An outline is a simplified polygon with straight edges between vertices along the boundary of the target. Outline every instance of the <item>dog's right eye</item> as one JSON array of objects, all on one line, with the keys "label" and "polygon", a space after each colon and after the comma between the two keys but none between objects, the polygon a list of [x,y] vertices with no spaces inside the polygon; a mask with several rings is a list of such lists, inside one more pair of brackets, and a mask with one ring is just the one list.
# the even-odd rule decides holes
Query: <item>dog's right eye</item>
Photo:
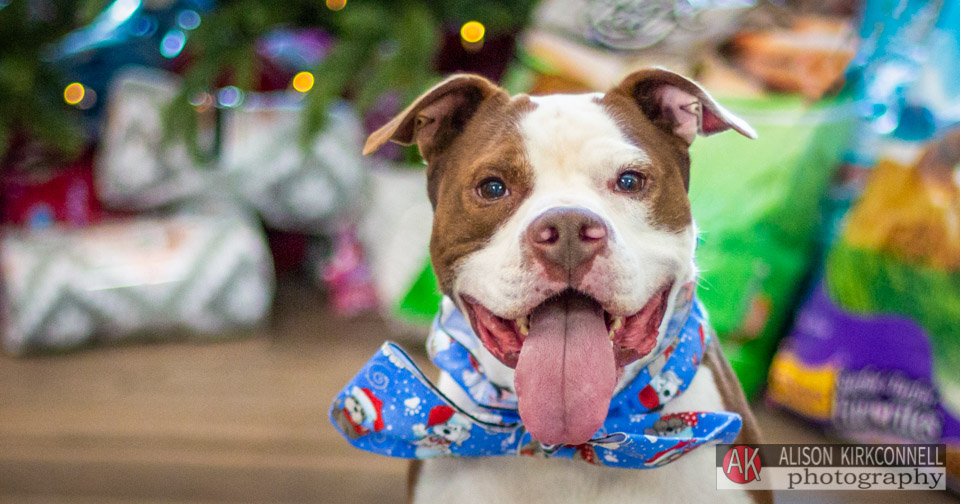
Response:
[{"label": "dog's right eye", "polygon": [[631,193],[639,192],[644,188],[646,181],[646,176],[639,172],[630,170],[623,173],[618,177],[616,184],[617,191]]},{"label": "dog's right eye", "polygon": [[481,181],[477,188],[478,194],[483,198],[487,200],[494,200],[502,198],[508,194],[508,190],[504,181],[501,179],[495,177],[491,177]]}]

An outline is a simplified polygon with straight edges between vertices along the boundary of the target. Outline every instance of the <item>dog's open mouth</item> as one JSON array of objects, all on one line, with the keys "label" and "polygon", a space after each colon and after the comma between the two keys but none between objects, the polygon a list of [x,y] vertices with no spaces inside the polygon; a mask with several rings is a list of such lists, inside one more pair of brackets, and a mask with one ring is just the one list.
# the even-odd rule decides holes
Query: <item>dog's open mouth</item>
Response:
[{"label": "dog's open mouth", "polygon": [[519,412],[527,428],[536,439],[545,444],[580,444],[588,441],[603,424],[617,380],[624,366],[648,354],[655,346],[672,284],[668,284],[654,295],[640,311],[624,317],[610,313],[595,299],[571,288],[546,300],[521,319],[509,320],[495,315],[474,299],[463,297],[473,329],[489,351],[502,362],[515,370],[514,386],[518,396]]},{"label": "dog's open mouth", "polygon": [[592,305],[593,311],[602,317],[606,334],[613,347],[617,366],[620,368],[648,354],[655,346],[659,328],[667,306],[667,299],[673,283],[669,283],[653,296],[641,310],[629,316],[614,315],[603,309],[599,302],[588,296],[571,289],[565,291],[546,300],[524,317],[512,320],[502,318],[492,313],[480,303],[468,296],[463,296],[462,300],[468,309],[468,315],[474,330],[487,349],[502,362],[511,368],[515,368],[518,362],[523,344],[530,331],[532,318],[535,313],[551,304],[562,304],[574,299],[583,299],[583,304]]}]

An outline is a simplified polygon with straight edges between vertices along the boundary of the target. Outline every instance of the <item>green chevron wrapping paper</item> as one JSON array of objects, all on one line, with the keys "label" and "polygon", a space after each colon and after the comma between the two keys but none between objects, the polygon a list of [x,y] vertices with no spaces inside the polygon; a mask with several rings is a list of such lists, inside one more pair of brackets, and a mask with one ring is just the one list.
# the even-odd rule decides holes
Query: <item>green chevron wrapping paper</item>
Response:
[{"label": "green chevron wrapping paper", "polygon": [[213,338],[227,330],[253,327],[262,322],[269,309],[274,291],[273,268],[265,240],[255,223],[239,215],[182,215],[160,218],[126,220],[74,230],[53,229],[31,232],[9,230],[0,241],[0,270],[3,280],[0,292],[2,338],[5,350],[16,355],[42,350],[64,350],[99,340],[154,339],[175,334]]},{"label": "green chevron wrapping paper", "polygon": [[[128,210],[149,210],[200,195],[209,184],[207,180],[211,175],[209,167],[200,168],[183,141],[164,141],[162,131],[163,110],[177,95],[180,84],[179,79],[173,74],[159,70],[134,67],[119,73],[112,83],[105,121],[95,167],[97,194],[105,205]],[[200,137],[210,137],[215,131],[208,125],[202,125]]]},{"label": "green chevron wrapping paper", "polygon": [[[131,68],[113,81],[103,139],[96,165],[97,193],[107,206],[129,210],[148,210],[179,202],[211,198],[229,198],[252,207],[271,227],[290,231],[314,233],[324,231],[329,221],[357,203],[365,173],[361,152],[363,136],[362,125],[350,107],[342,102],[329,108],[326,129],[307,145],[301,143],[302,94],[297,92],[247,93],[237,90],[239,104],[221,109],[222,121],[219,130],[201,115],[199,136],[201,143],[214,144],[214,138],[220,137],[219,156],[205,165],[198,163],[182,141],[164,140],[161,126],[164,109],[179,92],[180,82],[174,75],[158,70]],[[213,96],[207,95],[197,108],[198,112],[212,107]]]},{"label": "green chevron wrapping paper", "polygon": [[356,207],[366,171],[362,155],[363,130],[359,120],[346,103],[341,102],[328,109],[326,128],[306,149],[300,145],[302,104],[300,93],[275,94],[270,100],[248,100],[244,106],[233,110],[225,116],[222,140],[221,168],[223,180],[271,226],[289,231],[316,232],[325,230],[325,224],[349,208]]}]

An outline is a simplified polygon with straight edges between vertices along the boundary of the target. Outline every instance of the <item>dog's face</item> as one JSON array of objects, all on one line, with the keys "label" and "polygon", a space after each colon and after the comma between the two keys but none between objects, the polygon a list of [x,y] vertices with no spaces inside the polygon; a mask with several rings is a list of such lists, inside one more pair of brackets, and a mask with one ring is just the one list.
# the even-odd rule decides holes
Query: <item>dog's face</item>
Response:
[{"label": "dog's face", "polygon": [[360,403],[352,397],[347,397],[344,401],[343,411],[348,415],[351,422],[355,425],[362,425],[364,421],[364,414]]},{"label": "dog's face", "polygon": [[470,437],[468,428],[464,425],[449,423],[445,423],[431,428],[432,434],[436,436],[447,440],[452,443],[458,444]]},{"label": "dog's face", "polygon": [[333,410],[333,416],[340,430],[351,439],[357,439],[363,436],[366,431],[362,425],[365,419],[361,404],[353,398],[348,396],[342,402],[338,400],[335,404]]},{"label": "dog's face", "polygon": [[603,422],[619,377],[626,366],[645,362],[659,342],[681,286],[695,278],[693,257],[696,235],[688,200],[689,166],[688,147],[697,134],[709,134],[732,128],[752,138],[754,131],[715,102],[695,83],[661,68],[637,71],[605,94],[512,97],[489,81],[475,76],[454,76],[436,86],[368,139],[366,153],[391,140],[404,144],[416,143],[428,165],[428,193],[435,210],[431,247],[432,263],[443,292],[457,302],[490,355],[480,358],[489,375],[515,387],[520,413],[529,431],[544,444],[581,444],[590,438]]}]

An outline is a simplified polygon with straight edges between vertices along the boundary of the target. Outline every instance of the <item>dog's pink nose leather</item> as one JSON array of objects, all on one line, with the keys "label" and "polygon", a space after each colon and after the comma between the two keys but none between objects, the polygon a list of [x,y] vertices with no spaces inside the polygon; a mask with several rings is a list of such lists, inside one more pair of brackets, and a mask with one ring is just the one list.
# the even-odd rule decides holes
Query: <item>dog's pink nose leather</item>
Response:
[{"label": "dog's pink nose leather", "polygon": [[572,273],[577,267],[593,258],[606,247],[608,231],[602,219],[591,211],[581,208],[567,208],[549,209],[533,221],[528,228],[526,238],[536,257],[543,262],[558,266],[568,273]]}]

